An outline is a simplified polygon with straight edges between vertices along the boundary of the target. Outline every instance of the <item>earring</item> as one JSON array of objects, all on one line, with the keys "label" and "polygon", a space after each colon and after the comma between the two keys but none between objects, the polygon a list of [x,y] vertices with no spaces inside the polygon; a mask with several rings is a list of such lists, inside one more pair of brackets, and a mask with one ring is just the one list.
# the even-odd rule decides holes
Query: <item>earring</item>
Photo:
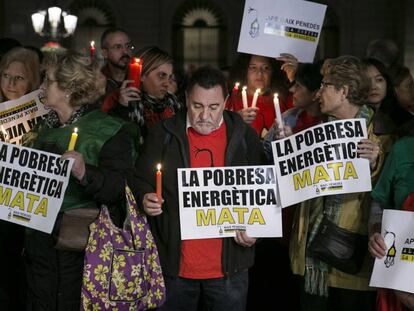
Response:
[{"label": "earring", "polygon": [[69,94],[65,94],[65,98],[68,99],[69,99],[70,95]]}]

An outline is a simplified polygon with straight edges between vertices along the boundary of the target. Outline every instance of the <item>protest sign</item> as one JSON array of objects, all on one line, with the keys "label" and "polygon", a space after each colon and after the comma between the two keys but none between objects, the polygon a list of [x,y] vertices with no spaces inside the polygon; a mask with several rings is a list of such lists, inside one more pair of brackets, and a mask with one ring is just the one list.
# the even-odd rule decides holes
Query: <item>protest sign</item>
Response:
[{"label": "protest sign", "polygon": [[42,116],[48,112],[42,103],[39,97],[40,91],[37,90],[17,99],[0,103],[0,124],[2,128],[1,134],[2,138],[2,141],[19,145],[21,138],[25,133],[29,132]]},{"label": "protest sign", "polygon": [[224,237],[234,237],[236,230],[246,231],[250,237],[280,237],[282,233],[281,210],[277,195],[277,190],[274,166],[244,166],[242,167],[220,167],[185,169],[178,169],[179,201],[181,236],[182,240]]},{"label": "protest sign", "polygon": [[369,161],[358,157],[357,152],[358,141],[367,137],[367,131],[365,119],[346,119],[321,124],[310,128],[284,139],[272,142],[272,147],[282,207],[289,206],[314,197],[338,194],[371,191],[371,183]]},{"label": "protest sign", "polygon": [[395,289],[407,292],[414,293],[414,284],[412,281],[414,273],[414,212],[394,210],[384,210],[382,222],[382,233],[387,247],[386,256],[381,259],[376,258],[370,282],[370,286],[375,287]]},{"label": "protest sign", "polygon": [[69,180],[73,159],[60,161],[61,155],[53,154],[37,150],[0,142],[0,219],[28,227],[48,233],[52,231],[56,218],[62,203]]},{"label": "protest sign", "polygon": [[326,9],[326,5],[306,1],[278,0],[246,0],[239,40],[238,48],[238,52],[267,56],[273,58],[278,56],[282,53],[288,53],[292,54],[302,62],[313,62],[322,27]]}]

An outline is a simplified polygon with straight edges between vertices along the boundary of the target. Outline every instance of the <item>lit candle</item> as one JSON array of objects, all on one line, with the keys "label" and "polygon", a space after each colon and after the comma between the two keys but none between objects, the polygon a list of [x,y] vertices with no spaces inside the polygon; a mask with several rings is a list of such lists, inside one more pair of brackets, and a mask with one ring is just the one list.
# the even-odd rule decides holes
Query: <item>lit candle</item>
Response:
[{"label": "lit candle", "polygon": [[156,192],[159,202],[162,202],[162,179],[161,164],[159,164],[157,165],[156,180]]},{"label": "lit candle", "polygon": [[90,43],[90,50],[89,48],[90,54],[90,59],[92,60],[94,58],[95,50],[95,43],[96,42],[92,41]]},{"label": "lit candle", "polygon": [[274,98],[273,100],[275,109],[277,124],[278,122],[278,127],[281,129],[283,129],[283,122],[281,113],[280,108],[279,100],[278,98],[278,94],[276,93],[274,94]]},{"label": "lit candle", "polygon": [[240,83],[238,82],[236,82],[234,86],[232,91],[232,95],[233,97],[237,95],[239,86]]},{"label": "lit candle", "polygon": [[9,142],[9,137],[7,132],[3,126],[2,124],[1,126],[1,131],[3,135],[3,139],[4,139],[3,141],[7,143]]},{"label": "lit candle", "polygon": [[129,65],[128,80],[132,80],[135,81],[131,84],[129,85],[138,88],[140,87],[141,79],[141,71],[142,67],[141,60],[138,58],[131,58],[131,61]]},{"label": "lit candle", "polygon": [[256,103],[260,92],[261,91],[260,89],[256,89],[256,90],[253,97],[252,103],[252,107],[256,107]]},{"label": "lit candle", "polygon": [[242,91],[242,95],[243,109],[244,109],[248,108],[247,95],[246,91],[247,87],[245,86],[243,86]]},{"label": "lit candle", "polygon": [[76,128],[74,128],[74,130],[71,135],[71,137],[68,147],[68,149],[66,150],[70,151],[74,150],[78,136],[78,129]]}]

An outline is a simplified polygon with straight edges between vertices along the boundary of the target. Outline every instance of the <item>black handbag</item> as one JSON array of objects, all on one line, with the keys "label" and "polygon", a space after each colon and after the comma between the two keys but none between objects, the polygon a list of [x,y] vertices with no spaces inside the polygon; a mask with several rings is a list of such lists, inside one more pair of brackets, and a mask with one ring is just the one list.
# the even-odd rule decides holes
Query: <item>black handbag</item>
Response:
[{"label": "black handbag", "polygon": [[307,249],[311,257],[318,259],[335,268],[346,273],[353,274],[358,273],[362,266],[367,250],[368,236],[357,234],[342,228],[337,225],[324,216],[313,240],[309,245]]}]

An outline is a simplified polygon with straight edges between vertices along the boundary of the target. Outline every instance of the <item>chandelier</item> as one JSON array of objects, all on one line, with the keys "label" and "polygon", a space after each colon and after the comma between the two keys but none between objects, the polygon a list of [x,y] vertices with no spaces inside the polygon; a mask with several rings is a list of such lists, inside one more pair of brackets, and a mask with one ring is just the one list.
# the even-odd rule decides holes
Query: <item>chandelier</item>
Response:
[{"label": "chandelier", "polygon": [[[73,34],[75,31],[77,23],[77,16],[69,14],[58,7],[51,7],[46,10],[39,11],[31,16],[33,28],[36,33],[41,36],[48,36],[55,40],[60,37],[67,37]],[[62,19],[63,17],[63,21],[65,32],[61,32],[59,29],[59,25]],[[49,31],[46,30],[45,24],[46,16],[48,17],[49,27]]]}]

